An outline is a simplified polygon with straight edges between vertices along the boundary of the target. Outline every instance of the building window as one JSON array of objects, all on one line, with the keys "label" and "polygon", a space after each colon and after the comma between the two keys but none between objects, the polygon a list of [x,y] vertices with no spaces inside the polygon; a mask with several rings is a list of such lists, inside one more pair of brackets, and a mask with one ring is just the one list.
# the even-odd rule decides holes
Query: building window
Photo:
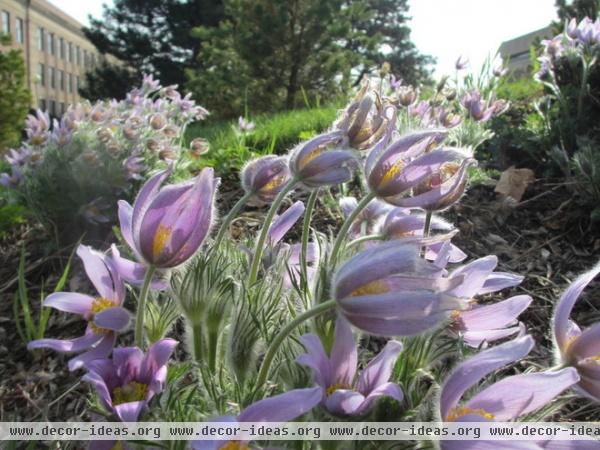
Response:
[{"label": "building window", "polygon": [[77,65],[81,65],[81,50],[79,46],[77,46],[76,49],[76,63]]},{"label": "building window", "polygon": [[54,89],[56,87],[55,70],[53,67],[49,67],[48,70],[49,86]]},{"label": "building window", "polygon": [[59,55],[61,59],[65,59],[65,43],[63,38],[60,38],[59,41]]},{"label": "building window", "polygon": [[16,42],[19,43],[23,44],[24,42],[24,24],[23,19],[19,18],[16,18],[16,23],[15,32]]},{"label": "building window", "polygon": [[10,21],[10,16],[9,12],[5,11],[2,11],[1,13],[2,31],[7,34],[11,32]]},{"label": "building window", "polygon": [[75,79],[75,86],[77,94],[79,92],[80,84],[80,80],[79,76],[76,76]]},{"label": "building window", "polygon": [[65,103],[63,102],[62,101],[59,105],[59,112],[61,116],[65,113],[66,109],[65,111]]},{"label": "building window", "polygon": [[73,79],[72,74],[68,73],[67,76],[67,91],[70,93],[74,92],[73,91]]},{"label": "building window", "polygon": [[48,33],[48,41],[47,45],[48,49],[48,53],[51,55],[54,55],[55,53],[55,43],[54,34],[52,33]]},{"label": "building window", "polygon": [[60,89],[64,91],[65,89],[65,84],[64,73],[62,70],[58,70],[58,82]]},{"label": "building window", "polygon": [[70,41],[68,44],[68,60],[71,64],[73,61],[73,45]]},{"label": "building window", "polygon": [[56,102],[55,100],[50,100],[49,103],[49,111],[50,115],[55,116],[57,115]]},{"label": "building window", "polygon": [[43,111],[45,111],[47,106],[46,101],[45,99],[39,99],[38,102],[38,108]]},{"label": "building window", "polygon": [[43,51],[45,47],[45,32],[43,28],[42,27],[38,27],[37,32],[37,42],[38,50]]},{"label": "building window", "polygon": [[38,75],[39,81],[41,86],[45,86],[45,69],[44,64],[40,63],[38,65]]}]

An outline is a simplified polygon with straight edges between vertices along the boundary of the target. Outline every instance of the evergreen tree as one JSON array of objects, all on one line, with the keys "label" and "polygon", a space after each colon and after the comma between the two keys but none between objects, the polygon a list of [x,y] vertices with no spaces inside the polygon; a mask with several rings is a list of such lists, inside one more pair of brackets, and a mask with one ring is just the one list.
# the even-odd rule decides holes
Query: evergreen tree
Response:
[{"label": "evergreen tree", "polygon": [[578,21],[585,17],[589,17],[593,20],[598,17],[598,14],[600,10],[600,0],[556,0],[555,4],[557,8],[558,14],[562,22],[575,17]]},{"label": "evergreen tree", "polygon": [[125,98],[126,94],[130,91],[132,87],[141,82],[141,77],[138,72],[130,69],[129,67],[117,64],[111,64],[103,58],[98,65],[93,70],[89,71],[85,74],[85,83],[79,90],[80,95],[92,101],[112,98],[117,99]]},{"label": "evergreen tree", "polygon": [[[26,85],[26,72],[22,52],[19,50],[12,49],[8,50],[2,49],[0,53],[0,103],[0,154],[12,146],[18,145],[26,116],[30,107],[31,99],[31,94]],[[11,35],[0,34],[0,47],[9,46],[11,42]]]}]

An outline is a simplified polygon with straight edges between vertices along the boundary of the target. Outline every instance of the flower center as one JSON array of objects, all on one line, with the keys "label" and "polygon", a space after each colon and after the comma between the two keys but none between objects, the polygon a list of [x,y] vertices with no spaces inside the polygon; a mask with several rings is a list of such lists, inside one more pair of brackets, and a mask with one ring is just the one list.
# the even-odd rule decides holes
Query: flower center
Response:
[{"label": "flower center", "polygon": [[268,182],[259,189],[260,192],[267,192],[277,188],[282,185],[286,178],[287,177],[281,176],[277,177],[275,177]]},{"label": "flower center", "polygon": [[385,185],[396,177],[397,174],[405,167],[405,163],[403,160],[399,160],[391,165],[385,172],[381,180],[381,185]]},{"label": "flower center", "polygon": [[93,322],[93,317],[97,314],[107,309],[115,307],[116,305],[113,301],[102,297],[97,297],[99,298],[95,298],[92,304],[91,309],[92,316],[89,322],[90,326],[95,333],[100,334],[105,333],[110,331],[110,330],[98,327]]},{"label": "flower center", "polygon": [[115,388],[112,392],[112,398],[114,406],[122,404],[136,401],[140,401],[145,399],[148,393],[148,385],[139,382],[133,381],[123,386]]},{"label": "flower center", "polygon": [[153,242],[153,246],[152,250],[154,259],[158,257],[163,250],[172,233],[172,227],[166,227],[161,224],[156,231],[154,237]]},{"label": "flower center", "polygon": [[219,450],[249,450],[250,448],[249,446],[241,442],[235,441],[229,441],[229,442],[220,447]]},{"label": "flower center", "polygon": [[321,146],[316,148],[303,158],[300,165],[301,167],[305,166],[325,151],[325,146]]},{"label": "flower center", "polygon": [[459,164],[453,162],[443,163],[438,172],[431,177],[429,184],[431,188],[435,187],[440,185],[452,177],[459,169]]},{"label": "flower center", "polygon": [[335,391],[342,389],[347,389],[350,387],[342,383],[336,383],[331,385],[326,389],[326,394],[328,397],[332,395]]},{"label": "flower center", "polygon": [[450,422],[454,421],[459,418],[469,414],[476,414],[488,420],[493,420],[495,416],[488,412],[483,409],[474,409],[466,407],[457,407],[450,410],[447,417],[447,421]]},{"label": "flower center", "polygon": [[353,297],[367,295],[376,295],[385,293],[390,291],[389,287],[385,281],[380,279],[381,280],[376,280],[359,287],[351,292],[348,296]]}]

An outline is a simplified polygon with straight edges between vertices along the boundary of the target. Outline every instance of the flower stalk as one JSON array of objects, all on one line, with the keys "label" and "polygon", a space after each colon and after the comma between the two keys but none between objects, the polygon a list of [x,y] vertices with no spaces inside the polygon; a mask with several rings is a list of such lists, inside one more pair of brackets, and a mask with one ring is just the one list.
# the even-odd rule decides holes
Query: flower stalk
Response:
[{"label": "flower stalk", "polygon": [[302,280],[307,280],[307,258],[308,246],[310,235],[310,226],[312,218],[313,210],[314,210],[319,193],[319,189],[314,189],[311,193],[308,199],[304,215],[301,248],[301,254],[300,259],[302,275]]},{"label": "flower stalk", "polygon": [[149,291],[152,278],[156,269],[155,265],[149,265],[146,272],[138,301],[135,329],[135,345],[141,349],[145,349],[144,336],[144,321],[146,305],[146,301]]}]

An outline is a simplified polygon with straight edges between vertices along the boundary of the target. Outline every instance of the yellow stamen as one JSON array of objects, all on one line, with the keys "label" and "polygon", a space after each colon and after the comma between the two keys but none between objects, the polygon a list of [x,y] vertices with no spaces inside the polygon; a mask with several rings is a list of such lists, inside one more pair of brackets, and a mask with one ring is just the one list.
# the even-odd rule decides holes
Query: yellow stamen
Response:
[{"label": "yellow stamen", "polygon": [[144,400],[146,398],[148,391],[148,385],[134,381],[133,381],[123,386],[115,388],[112,392],[113,405],[117,405],[125,403]]},{"label": "yellow stamen", "polygon": [[431,177],[429,184],[430,188],[431,187],[437,186],[445,182],[449,179],[459,170],[460,166],[458,163],[452,162],[447,162],[442,165],[437,173]]},{"label": "yellow stamen", "polygon": [[387,169],[385,173],[381,179],[381,185],[384,185],[391,181],[404,167],[405,166],[405,162],[401,160],[399,160],[393,164]]},{"label": "yellow stamen", "polygon": [[337,383],[329,386],[326,390],[326,395],[328,396],[332,395],[335,391],[342,389],[347,389],[350,387],[346,385],[341,383]]},{"label": "yellow stamen", "polygon": [[166,227],[161,224],[156,231],[153,241],[153,257],[157,258],[163,250],[172,233],[172,227]]},{"label": "yellow stamen", "polygon": [[493,420],[495,416],[488,412],[483,409],[474,409],[466,407],[457,407],[450,410],[447,417],[447,421],[452,422],[459,418],[469,414],[476,414],[488,420]]},{"label": "yellow stamen", "polygon": [[390,291],[389,287],[384,280],[376,280],[359,287],[352,291],[349,296],[353,297],[365,295],[375,295],[385,293]]},{"label": "yellow stamen", "polygon": [[322,154],[325,150],[325,146],[321,146],[316,148],[307,155],[302,159],[299,165],[300,167],[304,167],[318,156]]},{"label": "yellow stamen", "polygon": [[110,330],[98,327],[93,322],[93,316],[107,309],[115,307],[117,305],[113,301],[102,297],[94,298],[91,308],[92,318],[89,323],[91,328],[95,333],[99,334],[109,332]]},{"label": "yellow stamen", "polygon": [[219,450],[249,450],[250,448],[249,446],[241,442],[233,441],[229,441],[229,442],[222,446],[221,446]]},{"label": "yellow stamen", "polygon": [[267,192],[277,188],[278,187],[282,185],[286,178],[283,176],[279,176],[281,177],[275,177],[263,186],[260,189],[261,192]]}]

